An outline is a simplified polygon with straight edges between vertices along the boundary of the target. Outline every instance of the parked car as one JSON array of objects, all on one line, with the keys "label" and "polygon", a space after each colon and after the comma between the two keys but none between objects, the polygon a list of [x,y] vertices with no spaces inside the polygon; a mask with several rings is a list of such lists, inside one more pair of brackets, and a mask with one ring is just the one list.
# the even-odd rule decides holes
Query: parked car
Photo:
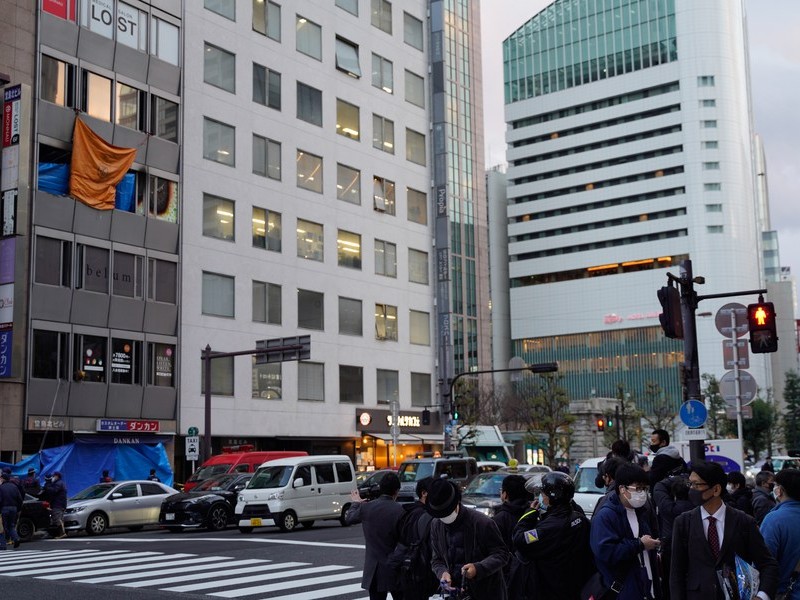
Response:
[{"label": "parked car", "polygon": [[[538,478],[540,480],[543,474],[523,472],[515,473],[503,470],[479,473],[466,485],[462,495],[462,503],[466,506],[482,512],[491,517],[501,503],[500,496],[503,480],[511,474],[522,475],[526,480]],[[531,501],[535,498],[531,493],[527,499]]]},{"label": "parked car", "polygon": [[88,487],[70,498],[64,514],[64,526],[67,531],[86,530],[89,535],[99,535],[111,527],[126,527],[133,531],[141,530],[145,525],[157,525],[162,502],[166,497],[175,494],[177,490],[159,482],[136,480],[119,482],[99,483]]},{"label": "parked car", "polygon": [[532,472],[544,474],[553,470],[549,466],[538,464],[518,464],[516,467],[504,466],[501,470],[513,472]]},{"label": "parked car", "polygon": [[587,517],[591,518],[598,500],[605,494],[606,490],[595,485],[595,479],[598,473],[598,466],[606,457],[586,459],[578,469],[575,476],[575,491],[574,500],[584,511]]},{"label": "parked car", "polygon": [[244,488],[252,477],[252,473],[232,473],[205,480],[188,492],[182,492],[169,496],[162,502],[158,521],[161,526],[173,532],[191,528],[205,528],[215,531],[225,529],[232,521],[238,492]]},{"label": "parked car", "polygon": [[26,494],[17,525],[17,531],[21,541],[31,541],[36,531],[49,529],[51,522],[51,511],[48,502],[39,499],[33,496]]},{"label": "parked car", "polygon": [[359,494],[362,499],[369,500],[380,497],[380,483],[386,474],[391,473],[398,473],[391,469],[384,469],[375,471],[362,473],[366,476],[359,479],[360,472],[356,477],[357,487]]},{"label": "parked car", "polygon": [[445,477],[455,482],[463,489],[467,482],[478,473],[477,461],[473,458],[466,456],[450,456],[446,455],[442,457],[424,456],[405,460],[398,469],[398,476],[401,483],[401,487],[397,501],[402,502],[413,502],[416,498],[416,485],[418,481],[426,477],[440,478]]},{"label": "parked car", "polygon": [[202,464],[190,477],[184,484],[184,490],[189,491],[204,480],[228,473],[253,473],[262,463],[276,459],[298,456],[307,456],[307,452],[303,451],[252,451],[252,445],[244,445],[239,447],[240,451],[228,451],[224,449],[223,453],[211,457]]},{"label": "parked car", "polygon": [[477,462],[478,471],[481,473],[496,471],[507,467],[506,463],[501,461],[485,460],[481,460]]}]

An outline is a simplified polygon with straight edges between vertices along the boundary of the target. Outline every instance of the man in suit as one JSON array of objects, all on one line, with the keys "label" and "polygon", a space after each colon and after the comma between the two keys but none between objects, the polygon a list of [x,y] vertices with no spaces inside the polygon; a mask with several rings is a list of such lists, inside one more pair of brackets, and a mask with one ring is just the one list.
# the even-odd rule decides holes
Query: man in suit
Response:
[{"label": "man in suit", "polygon": [[696,508],[677,517],[673,528],[670,581],[670,591],[672,600],[722,600],[724,596],[716,573],[725,566],[735,570],[735,559],[737,555],[760,571],[758,598],[765,600],[775,600],[778,578],[778,565],[765,543],[753,518],[723,502],[722,497],[728,479],[719,463],[698,460],[693,465],[689,478],[690,483],[689,498]]},{"label": "man in suit", "polygon": [[357,489],[351,492],[351,506],[345,514],[347,524],[362,523],[365,545],[365,562],[361,584],[363,589],[368,590],[370,600],[386,600],[388,592],[391,592],[393,600],[402,600],[403,596],[397,581],[397,575],[390,563],[390,558],[398,542],[398,524],[405,513],[402,505],[395,502],[401,485],[396,473],[389,473],[382,478],[379,485],[381,494],[379,498],[368,502],[362,500]]}]

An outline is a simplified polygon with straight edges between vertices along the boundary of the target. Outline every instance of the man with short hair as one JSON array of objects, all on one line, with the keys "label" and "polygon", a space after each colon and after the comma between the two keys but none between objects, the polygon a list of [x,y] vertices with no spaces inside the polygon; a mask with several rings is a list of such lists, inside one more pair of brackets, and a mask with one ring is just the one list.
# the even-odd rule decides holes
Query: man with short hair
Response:
[{"label": "man with short hair", "polygon": [[753,515],[759,527],[763,521],[765,516],[774,508],[776,503],[772,493],[775,485],[775,474],[770,471],[763,470],[755,476],[755,487],[753,491],[752,500]]},{"label": "man with short hair", "polygon": [[669,475],[682,473],[686,468],[686,464],[676,447],[670,444],[670,437],[668,432],[663,429],[655,429],[651,435],[651,440],[650,451],[655,454],[652,464],[648,473],[651,489],[657,483]]},{"label": "man with short hair", "polygon": [[0,476],[0,514],[2,517],[2,522],[4,534],[0,550],[6,550],[8,543],[12,542],[15,549],[19,547],[20,541],[16,528],[16,523],[23,504],[23,497],[17,485],[11,481],[9,473],[3,472]]},{"label": "man with short hair", "polygon": [[22,483],[25,493],[34,496],[38,496],[41,491],[41,485],[33,467],[30,467],[27,472],[27,476],[22,481]]},{"label": "man with short hair", "polygon": [[63,522],[63,515],[67,505],[67,489],[59,471],[54,471],[50,477],[46,478],[46,482],[40,497],[41,499],[49,502],[51,510],[51,524],[55,530],[51,534],[56,539],[60,539],[66,537],[66,533]]},{"label": "man with short hair", "polygon": [[506,545],[510,552],[513,552],[512,534],[517,521],[529,509],[529,500],[528,493],[525,487],[526,481],[522,475],[508,475],[502,479],[500,496],[501,504],[497,509],[492,519],[496,523]]},{"label": "man with short hair", "polygon": [[152,481],[159,482],[161,481],[159,477],[158,477],[156,473],[156,469],[152,468],[151,467],[150,472],[150,473],[147,479],[147,480]]},{"label": "man with short hair", "polygon": [[417,482],[416,489],[417,501],[407,504],[403,507],[405,512],[398,525],[399,533],[399,540],[397,548],[392,557],[392,562],[397,570],[401,570],[404,561],[410,558],[415,546],[418,546],[421,566],[417,571],[412,563],[408,567],[414,571],[406,577],[400,576],[399,584],[402,590],[404,600],[426,600],[435,593],[438,587],[438,581],[430,567],[431,560],[430,533],[432,518],[426,509],[427,498],[433,481],[432,477],[426,477]]},{"label": "man with short hair", "polygon": [[[786,469],[779,472],[775,477],[776,489],[780,489],[783,499],[770,513],[766,515],[761,526],[761,531],[767,546],[779,562],[778,593],[787,593],[786,600],[800,600],[800,469]],[[795,580],[789,593],[788,590],[792,576]]]},{"label": "man with short hair", "polygon": [[728,496],[725,502],[729,505],[742,511],[753,517],[752,500],[752,492],[746,485],[746,480],[743,474],[739,471],[732,471],[727,474],[727,485],[726,489]]}]

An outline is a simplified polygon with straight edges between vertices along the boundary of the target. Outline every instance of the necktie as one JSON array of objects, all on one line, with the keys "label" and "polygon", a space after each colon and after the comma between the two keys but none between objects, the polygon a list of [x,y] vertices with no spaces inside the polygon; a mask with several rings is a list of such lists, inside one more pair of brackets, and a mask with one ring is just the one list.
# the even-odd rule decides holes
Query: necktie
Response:
[{"label": "necktie", "polygon": [[720,550],[719,534],[716,525],[717,520],[712,516],[707,517],[708,523],[708,542],[713,557],[715,561],[719,558]]}]

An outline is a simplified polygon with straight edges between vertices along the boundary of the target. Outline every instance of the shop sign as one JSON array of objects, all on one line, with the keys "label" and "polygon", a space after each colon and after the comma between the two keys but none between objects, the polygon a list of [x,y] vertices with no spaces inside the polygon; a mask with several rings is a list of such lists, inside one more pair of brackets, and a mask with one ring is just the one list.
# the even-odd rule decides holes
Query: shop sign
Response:
[{"label": "shop sign", "polygon": [[157,420],[137,420],[115,419],[98,419],[96,429],[99,432],[129,431],[132,432],[158,432],[160,429],[160,422]]}]

